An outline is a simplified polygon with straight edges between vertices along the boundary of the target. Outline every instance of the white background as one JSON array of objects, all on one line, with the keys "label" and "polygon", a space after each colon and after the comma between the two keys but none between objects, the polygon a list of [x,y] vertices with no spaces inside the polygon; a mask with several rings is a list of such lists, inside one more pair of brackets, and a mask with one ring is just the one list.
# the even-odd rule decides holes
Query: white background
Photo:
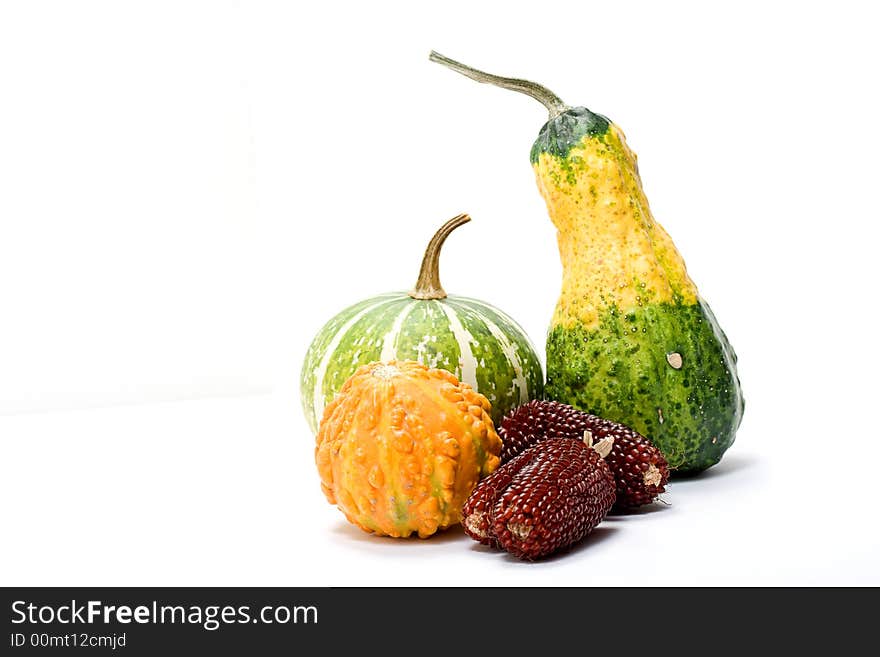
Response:
[{"label": "white background", "polygon": [[[879,584],[876,297],[878,115],[876,22],[861,3],[599,3],[468,3],[8,2],[0,5],[0,585]],[[718,466],[699,478],[670,484],[666,505],[606,521],[591,539],[564,556],[531,565],[479,548],[456,529],[428,541],[377,539],[350,527],[322,497],[313,463],[313,439],[298,408],[298,369],[311,337],[330,316],[357,299],[413,284],[425,243],[439,223],[464,210],[475,219],[448,240],[441,267],[446,290],[487,300],[514,316],[541,346],[560,283],[555,237],[528,163],[529,149],[546,113],[529,98],[475,84],[426,60],[430,48],[491,71],[539,80],[568,101],[608,115],[623,128],[635,151],[655,216],[668,229],[738,352],[747,408],[737,442]]]}]

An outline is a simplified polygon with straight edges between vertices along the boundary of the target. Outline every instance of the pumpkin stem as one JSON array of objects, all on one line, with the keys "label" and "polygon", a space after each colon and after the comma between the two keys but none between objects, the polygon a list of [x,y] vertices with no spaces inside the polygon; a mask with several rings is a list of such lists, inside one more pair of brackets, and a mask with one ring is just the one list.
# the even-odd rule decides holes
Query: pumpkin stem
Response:
[{"label": "pumpkin stem", "polygon": [[448,221],[436,232],[427,246],[422,263],[418,279],[414,288],[409,294],[411,298],[425,300],[446,298],[447,294],[441,286],[439,278],[439,261],[440,251],[444,242],[452,231],[471,220],[468,214],[460,214]]},{"label": "pumpkin stem", "polygon": [[481,83],[488,83],[506,89],[525,94],[541,102],[548,110],[550,119],[554,118],[569,108],[557,95],[542,85],[526,80],[514,78],[503,77],[487,73],[473,68],[444,56],[432,50],[428,58],[434,62],[439,63],[463,75]]}]

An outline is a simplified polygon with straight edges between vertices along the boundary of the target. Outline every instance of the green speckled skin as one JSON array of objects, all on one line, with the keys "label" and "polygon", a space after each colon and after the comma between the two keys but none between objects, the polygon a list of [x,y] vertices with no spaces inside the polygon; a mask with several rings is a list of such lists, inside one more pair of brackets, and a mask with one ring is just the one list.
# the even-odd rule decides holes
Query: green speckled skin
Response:
[{"label": "green speckled skin", "polygon": [[312,431],[317,431],[323,408],[358,367],[377,360],[416,360],[428,366],[447,370],[488,398],[492,406],[491,417],[496,424],[512,408],[543,395],[543,369],[534,347],[522,328],[508,316],[496,308],[475,299],[453,296],[440,300],[416,300],[400,292],[372,298],[349,307],[330,320],[315,337],[305,357],[301,374],[301,392],[303,409]]},{"label": "green speckled skin", "polygon": [[642,187],[635,154],[629,148],[619,127],[589,110],[575,108],[547,121],[531,152],[538,185],[556,228],[563,273],[562,289],[547,338],[547,397],[629,426],[654,441],[677,473],[697,472],[714,465],[733,442],[744,408],[733,349],[687,273],[685,263],[662,226],[654,219]]},{"label": "green speckled skin", "polygon": [[698,472],[715,464],[732,443],[745,406],[736,369],[736,355],[686,269],[685,263],[665,229],[653,217],[641,180],[636,154],[629,148],[622,130],[606,117],[582,107],[568,107],[556,94],[536,82],[489,74],[432,51],[430,59],[472,79],[528,95],[542,103],[550,113],[529,153],[536,181],[555,227],[562,270],[562,287],[548,333],[546,397],[632,427],[653,441],[678,473]]},{"label": "green speckled skin", "polygon": [[585,136],[598,136],[606,133],[611,123],[606,117],[595,113],[584,107],[577,107],[566,110],[543,126],[531,150],[530,160],[534,165],[538,160],[541,153],[547,153],[562,158],[567,157],[571,149],[581,143]]},{"label": "green speckled skin", "polygon": [[[744,403],[735,369],[736,355],[707,304],[701,301],[697,304],[667,303],[649,304],[624,314],[613,308],[603,317],[598,328],[586,331],[581,325],[552,327],[548,335],[547,396],[594,414],[624,422],[653,441],[678,473],[696,472],[714,465],[732,443],[743,414]],[[669,364],[666,354],[681,354],[683,368],[677,369]]]}]

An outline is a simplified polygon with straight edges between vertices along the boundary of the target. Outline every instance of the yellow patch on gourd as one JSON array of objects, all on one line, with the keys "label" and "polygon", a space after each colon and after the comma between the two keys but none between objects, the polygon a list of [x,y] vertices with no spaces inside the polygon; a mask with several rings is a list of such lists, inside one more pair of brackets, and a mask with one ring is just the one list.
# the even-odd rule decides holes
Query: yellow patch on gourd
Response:
[{"label": "yellow patch on gourd", "polygon": [[586,136],[563,158],[542,152],[534,166],[539,188],[558,233],[558,245],[563,268],[562,290],[552,322],[553,326],[579,323],[588,328],[596,327],[608,307],[614,306],[623,311],[649,303],[671,301],[677,297],[684,303],[697,303],[697,289],[689,277],[683,260],[665,230],[653,218],[639,178],[636,156],[627,146],[622,131],[612,124],[605,135],[597,137]]}]

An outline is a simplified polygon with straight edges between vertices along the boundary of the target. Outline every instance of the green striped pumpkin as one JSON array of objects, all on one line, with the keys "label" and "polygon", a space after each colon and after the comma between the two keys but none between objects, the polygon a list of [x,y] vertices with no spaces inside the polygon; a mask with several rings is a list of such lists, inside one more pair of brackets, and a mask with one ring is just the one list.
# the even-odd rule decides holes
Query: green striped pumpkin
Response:
[{"label": "green striped pumpkin", "polygon": [[465,215],[460,215],[446,223],[434,237],[426,252],[418,282],[412,292],[398,292],[381,295],[354,304],[331,319],[317,334],[307,352],[301,374],[302,405],[310,427],[316,432],[325,406],[359,366],[378,360],[416,360],[430,367],[446,369],[487,397],[492,405],[492,418],[497,424],[505,413],[524,402],[543,396],[543,371],[534,347],[522,328],[506,314],[485,302],[470,298],[446,295],[439,283],[438,266],[440,247],[450,232],[470,219]]}]

